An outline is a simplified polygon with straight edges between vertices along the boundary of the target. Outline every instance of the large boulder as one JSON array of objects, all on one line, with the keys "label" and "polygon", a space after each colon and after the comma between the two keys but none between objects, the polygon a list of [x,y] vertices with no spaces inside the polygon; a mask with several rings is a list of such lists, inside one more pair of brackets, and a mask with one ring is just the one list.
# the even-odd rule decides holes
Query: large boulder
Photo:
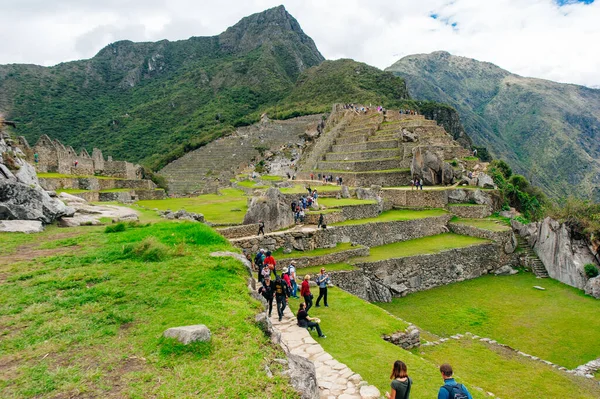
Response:
[{"label": "large boulder", "polygon": [[411,165],[411,174],[422,179],[424,185],[429,185],[452,184],[454,181],[454,170],[450,164],[444,161],[443,156],[440,154],[425,147],[420,147],[418,146],[413,148],[412,152],[413,154]]},{"label": "large boulder", "polygon": [[264,196],[255,196],[248,200],[248,210],[244,218],[243,224],[253,224],[258,223],[261,219],[265,224],[265,229],[267,232],[276,230],[287,227],[294,224],[293,214],[290,209],[290,205],[285,198],[277,188],[272,187],[267,190]]},{"label": "large boulder", "polygon": [[480,172],[477,178],[477,186],[483,188],[491,189],[495,189],[497,187],[496,186],[492,178],[488,175],[482,172]]},{"label": "large boulder", "polygon": [[320,396],[315,367],[313,362],[301,356],[293,354],[291,353],[287,353],[287,357],[289,369],[288,375],[292,385],[301,395],[301,399],[318,399]]},{"label": "large boulder", "polygon": [[72,208],[67,206],[59,200],[52,198],[39,186],[31,186],[18,182],[0,181],[0,220],[37,220],[47,224],[52,222],[62,216],[72,216],[76,211]]},{"label": "large boulder", "polygon": [[597,299],[600,299],[600,276],[596,277],[588,280],[584,288],[585,293],[594,297]]}]

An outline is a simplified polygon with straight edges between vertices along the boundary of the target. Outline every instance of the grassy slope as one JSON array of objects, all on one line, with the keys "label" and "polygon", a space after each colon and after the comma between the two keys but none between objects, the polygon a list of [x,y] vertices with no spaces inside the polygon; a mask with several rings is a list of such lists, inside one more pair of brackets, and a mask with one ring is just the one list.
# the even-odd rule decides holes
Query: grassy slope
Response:
[{"label": "grassy slope", "polygon": [[361,262],[372,262],[387,259],[414,256],[416,255],[436,253],[455,248],[461,248],[491,242],[488,240],[469,236],[465,236],[451,233],[442,234],[389,244],[370,248],[370,255],[367,257],[356,258],[352,259],[352,263]]},{"label": "grassy slope", "polygon": [[[76,395],[104,397],[171,397],[175,391],[178,397],[295,397],[285,380],[276,373],[273,380],[264,378],[264,362],[281,355],[271,346],[259,327],[251,322],[260,305],[247,295],[243,265],[228,258],[208,258],[208,252],[230,248],[226,241],[204,225],[188,223],[161,223],[150,227],[136,228],[121,233],[105,234],[98,228],[72,230],[74,237],[62,238],[55,228],[36,236],[11,235],[2,237],[3,242],[23,243],[28,241],[45,242],[44,248],[71,249],[69,254],[6,263],[7,259],[0,257],[0,271],[7,281],[3,282],[0,309],[3,338],[0,342],[0,361],[4,366],[0,386],[4,397],[70,397]],[[212,330],[211,344],[197,344],[185,347],[160,337],[166,328],[203,322]],[[179,255],[157,262],[146,262],[123,255],[123,247],[137,242],[151,235]],[[232,375],[244,375],[245,384],[227,384]]]},{"label": "grassy slope", "polygon": [[144,200],[136,202],[141,206],[151,209],[165,210],[170,209],[175,212],[180,209],[184,209],[189,212],[202,213],[207,221],[224,224],[233,223],[241,223],[247,210],[247,199],[242,191],[233,189],[224,189],[220,191],[220,195],[212,194],[202,195],[190,198],[172,198],[161,200]]},{"label": "grassy slope", "polygon": [[[600,321],[596,316],[600,308],[600,302],[586,296],[581,291],[551,279],[539,280],[534,275],[522,273],[514,276],[504,277],[487,276],[409,295],[404,298],[395,298],[391,304],[380,304],[383,308],[436,334],[446,337],[458,333],[469,332],[494,339],[522,351],[553,362],[568,368],[573,368],[600,356],[600,351],[597,343],[600,338]],[[535,284],[545,287],[546,291],[534,290]],[[437,317],[431,317],[433,311]]]},{"label": "grassy slope", "polygon": [[367,223],[395,221],[412,220],[424,218],[441,216],[449,213],[444,210],[439,209],[423,210],[409,210],[401,209],[399,210],[392,210],[383,212],[376,218],[370,218],[355,220],[346,220],[346,221],[333,224],[337,226],[361,224]]}]

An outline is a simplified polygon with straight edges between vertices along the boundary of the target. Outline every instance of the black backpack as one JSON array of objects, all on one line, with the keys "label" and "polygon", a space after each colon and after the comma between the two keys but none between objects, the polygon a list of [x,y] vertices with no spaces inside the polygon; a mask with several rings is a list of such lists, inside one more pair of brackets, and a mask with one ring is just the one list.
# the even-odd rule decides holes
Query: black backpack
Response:
[{"label": "black backpack", "polygon": [[457,384],[455,385],[445,385],[441,386],[448,391],[449,395],[449,399],[469,399],[469,397],[464,389],[462,384]]}]

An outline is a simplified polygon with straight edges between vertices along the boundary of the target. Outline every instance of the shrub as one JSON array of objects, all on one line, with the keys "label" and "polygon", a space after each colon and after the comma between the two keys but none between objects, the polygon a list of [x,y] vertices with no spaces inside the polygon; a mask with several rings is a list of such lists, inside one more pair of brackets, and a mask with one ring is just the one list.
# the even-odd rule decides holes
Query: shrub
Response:
[{"label": "shrub", "polygon": [[585,275],[589,278],[597,277],[599,275],[599,271],[597,266],[593,264],[589,263],[584,266]]},{"label": "shrub", "polygon": [[126,227],[124,223],[116,223],[118,224],[106,226],[104,233],[111,233],[122,232],[126,230]]},{"label": "shrub", "polygon": [[454,159],[450,162],[451,166],[456,167],[458,166],[458,161]]}]

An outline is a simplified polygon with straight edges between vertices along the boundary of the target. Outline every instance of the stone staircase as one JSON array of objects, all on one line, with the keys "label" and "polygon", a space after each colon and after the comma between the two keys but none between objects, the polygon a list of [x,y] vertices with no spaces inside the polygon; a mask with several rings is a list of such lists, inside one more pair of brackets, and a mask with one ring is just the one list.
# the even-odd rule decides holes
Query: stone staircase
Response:
[{"label": "stone staircase", "polygon": [[[384,186],[393,186],[408,185],[411,177],[410,170],[413,148],[417,146],[426,146],[444,154],[444,159],[469,156],[469,152],[456,143],[435,121],[426,119],[421,115],[403,115],[390,111],[386,117],[374,110],[364,114],[353,114],[351,120],[339,133],[330,149],[312,170],[314,174],[330,175],[342,177],[344,183],[353,186],[369,186],[373,184]],[[413,135],[414,140],[404,139],[403,134]]]},{"label": "stone staircase", "polygon": [[537,255],[524,238],[517,234],[515,234],[518,244],[517,248],[519,248],[524,253],[526,257],[527,263],[531,265],[532,270],[538,278],[548,278],[549,276],[547,270],[542,262]]}]

